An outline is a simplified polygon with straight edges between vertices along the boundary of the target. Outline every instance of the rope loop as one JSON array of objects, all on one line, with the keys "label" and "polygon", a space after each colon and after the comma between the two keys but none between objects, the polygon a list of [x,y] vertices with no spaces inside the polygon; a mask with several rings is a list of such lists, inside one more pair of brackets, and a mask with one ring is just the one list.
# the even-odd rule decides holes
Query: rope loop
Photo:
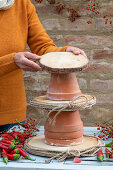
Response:
[{"label": "rope loop", "polygon": [[[76,105],[76,110],[78,110],[82,107],[84,110],[87,106],[88,109],[88,105],[90,109],[92,107],[92,103],[90,106],[88,103],[88,97],[84,95],[78,95],[80,96],[72,97],[74,98],[70,101],[64,106],[58,106],[54,108],[50,111],[49,112],[47,116],[47,118],[50,124],[54,124],[55,122],[56,117],[63,111],[68,108],[70,109],[75,108]],[[74,102],[76,101],[80,98],[82,97],[86,99],[84,103],[80,103],[80,104]],[[50,114],[54,111],[57,111],[52,120],[50,117]]]}]

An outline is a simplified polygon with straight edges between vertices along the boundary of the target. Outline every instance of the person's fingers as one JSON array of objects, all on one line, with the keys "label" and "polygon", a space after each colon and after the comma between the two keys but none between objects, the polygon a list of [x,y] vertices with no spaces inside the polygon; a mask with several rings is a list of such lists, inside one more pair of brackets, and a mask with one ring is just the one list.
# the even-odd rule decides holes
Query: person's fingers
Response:
[{"label": "person's fingers", "polygon": [[74,48],[74,50],[73,48],[71,52],[73,52],[75,54],[80,54],[81,53],[79,49]]},{"label": "person's fingers", "polygon": [[28,52],[24,52],[24,54],[27,59],[40,60],[41,57],[35,54]]},{"label": "person's fingers", "polygon": [[41,71],[41,67],[33,61],[30,60],[31,58],[36,60],[37,57],[39,60],[39,56],[38,56],[34,54],[30,54],[28,51],[25,57],[25,53],[27,52],[18,52],[20,53],[16,53],[14,56],[14,60],[16,65],[20,68],[26,71],[30,71],[34,72]]},{"label": "person's fingers", "polygon": [[80,54],[80,50],[78,48],[74,47],[68,47],[66,51],[69,52],[73,52],[75,54]]},{"label": "person's fingers", "polygon": [[20,65],[21,69],[25,71],[36,72],[40,70],[37,70],[28,66],[24,65]]},{"label": "person's fingers", "polygon": [[35,62],[31,61],[28,59],[24,57],[24,59],[22,59],[21,64],[32,68],[33,69],[35,69],[37,71],[41,70],[41,67],[37,64]]},{"label": "person's fingers", "polygon": [[74,47],[68,47],[66,51],[68,52],[72,52],[77,55],[80,54],[84,55],[86,58],[87,56],[84,51],[78,48]]},{"label": "person's fingers", "polygon": [[86,57],[87,57],[87,56],[83,50],[80,50],[80,53]]}]

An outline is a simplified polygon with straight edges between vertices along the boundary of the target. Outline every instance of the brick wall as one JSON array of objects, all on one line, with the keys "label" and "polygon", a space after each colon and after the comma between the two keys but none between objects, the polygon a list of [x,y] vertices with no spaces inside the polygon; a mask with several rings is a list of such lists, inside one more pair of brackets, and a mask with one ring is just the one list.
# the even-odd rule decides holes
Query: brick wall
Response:
[{"label": "brick wall", "polygon": [[[101,11],[101,15],[98,16],[93,24],[87,24],[88,17],[85,8],[87,0],[73,0],[72,2],[74,6],[78,6],[79,2],[81,2],[81,5],[79,5],[80,13],[81,17],[74,22],[72,22],[67,19],[68,13],[65,11],[60,14],[60,15],[56,13],[54,8],[44,0],[44,3],[40,4],[37,3],[33,0],[32,1],[36,8],[38,15],[43,26],[49,35],[54,41],[57,46],[62,46],[69,45],[78,47],[84,50],[88,56],[90,60],[90,65],[88,69],[76,74],[79,84],[81,91],[84,93],[95,95],[97,99],[96,105],[90,110],[81,111],[81,117],[85,125],[95,125],[95,122],[102,120],[102,121],[112,119],[113,111],[113,34],[110,24],[104,24],[105,21],[102,16],[106,14],[113,16],[113,0],[105,0],[100,11]],[[28,73],[24,73],[25,86],[28,104],[28,111],[29,115],[37,119],[37,121],[41,119],[43,125],[46,115],[45,111],[40,110],[29,105],[29,101],[33,98],[40,95],[45,94],[47,89],[50,76],[47,72],[37,73]],[[69,0],[65,0],[65,2],[69,3]]]}]

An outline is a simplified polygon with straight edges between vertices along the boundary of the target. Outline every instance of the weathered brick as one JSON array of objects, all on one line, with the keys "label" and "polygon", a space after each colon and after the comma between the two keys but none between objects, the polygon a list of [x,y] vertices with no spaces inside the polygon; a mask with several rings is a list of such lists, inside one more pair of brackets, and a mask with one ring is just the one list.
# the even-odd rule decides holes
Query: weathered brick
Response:
[{"label": "weathered brick", "polygon": [[105,46],[108,47],[112,46],[112,41],[110,37],[111,36],[103,36],[105,35],[101,36],[97,36],[85,35],[78,35],[80,36],[76,35],[69,35],[65,37],[65,44],[73,46],[82,46],[87,48],[93,46],[97,47],[97,49],[99,45],[100,46],[104,48]]},{"label": "weathered brick", "polygon": [[106,106],[104,105],[109,106],[113,106],[113,94],[111,93],[109,94],[95,94],[96,96],[97,101],[97,105],[103,105]]},{"label": "weathered brick", "polygon": [[46,119],[47,115],[47,111],[40,109],[39,108],[28,105],[27,108],[27,118],[30,118],[31,117],[36,120],[36,121],[38,124],[40,120],[40,124],[38,125],[44,125],[44,123]]},{"label": "weathered brick", "polygon": [[56,42],[63,39],[63,35],[54,35],[56,34],[50,36],[53,41]]},{"label": "weathered brick", "polygon": [[106,64],[108,63],[100,64],[96,63],[94,64],[88,65],[90,66],[79,73],[77,73],[78,78],[79,77],[83,77],[88,80],[95,79],[96,79],[111,80],[113,76],[112,77],[113,73],[113,64]]},{"label": "weathered brick", "polygon": [[103,106],[97,107],[98,106],[93,106],[91,110],[86,110],[80,111],[81,118],[83,122],[84,126],[96,126],[97,121],[98,122],[101,122],[108,121],[112,119],[113,112],[113,108],[110,109],[106,107],[107,108],[101,107]]},{"label": "weathered brick", "polygon": [[92,116],[95,121],[96,119],[96,122],[103,121],[107,121],[111,119],[112,119],[113,109],[105,108],[104,109],[101,105],[101,107],[96,108],[98,107],[93,107],[95,108],[91,110],[91,116]]},{"label": "weathered brick", "polygon": [[[96,24],[96,30],[100,32],[104,31],[109,33],[113,33],[111,32],[113,31],[112,24],[109,23],[110,19],[108,21],[106,25],[105,23],[105,19],[103,18],[96,18],[95,22]],[[112,18],[112,20],[113,20],[113,19]]]},{"label": "weathered brick", "polygon": [[113,49],[107,49],[109,50],[101,49],[95,49],[93,50],[92,51],[93,59],[103,59],[101,58],[105,59],[109,57],[109,58],[113,59]]},{"label": "weathered brick", "polygon": [[83,125],[86,126],[96,126],[97,121],[98,122],[101,122],[108,121],[112,119],[113,111],[112,107],[111,109],[102,107],[103,106],[97,107],[98,106],[93,106],[92,109],[88,110],[84,110],[80,111],[81,118],[83,122]]},{"label": "weathered brick", "polygon": [[106,1],[101,5],[100,12],[102,15],[109,15],[107,16],[111,15],[112,17],[113,13],[113,1],[112,0],[107,2]]},{"label": "weathered brick", "polygon": [[31,84],[30,85],[28,81],[25,81],[25,89],[28,90],[33,90],[33,89],[37,91],[46,91],[47,90],[50,78],[50,74],[46,73],[48,72],[41,71],[43,72],[30,73],[32,72],[26,72],[26,77],[30,77],[29,76],[33,79],[36,79],[34,80],[36,81]]},{"label": "weathered brick", "polygon": [[30,101],[35,98],[39,96],[41,96],[46,94],[46,91],[40,91],[42,90],[38,91],[33,89],[28,90],[30,89],[27,90],[26,88],[26,93],[27,103],[30,104]]},{"label": "weathered brick", "polygon": [[80,31],[88,31],[93,30],[91,31],[95,30],[95,23],[91,24],[89,24],[87,23],[88,19],[83,18],[85,19],[81,18],[77,18],[75,22],[71,22],[70,20],[62,19],[60,21],[62,26],[61,29],[65,31],[70,31],[68,32],[73,31],[75,32]]},{"label": "weathered brick", "polygon": [[92,79],[94,80],[90,80],[90,85],[91,89],[95,89],[100,91],[104,90],[104,91],[108,90],[106,91],[111,90],[113,90],[113,80],[103,80],[95,79],[97,80]]},{"label": "weathered brick", "polygon": [[45,18],[46,18],[45,12],[46,13],[47,11],[47,18],[51,18],[52,15],[52,19],[54,16],[54,18],[58,16],[59,16],[57,12],[55,11],[55,7],[52,6],[47,4],[48,5],[40,5],[36,6],[35,4],[36,10],[38,15],[41,20]]},{"label": "weathered brick", "polygon": [[50,30],[48,33],[49,34],[51,35],[49,35],[51,39],[52,39],[56,46],[64,46],[64,40],[63,35],[59,35],[53,34],[55,35],[51,34]]},{"label": "weathered brick", "polygon": [[42,21],[42,23],[43,27],[47,30],[61,30],[61,25],[58,19],[57,19],[49,18],[51,19],[46,19]]},{"label": "weathered brick", "polygon": [[80,78],[79,77],[78,82],[80,89],[87,89],[87,81],[84,79]]}]

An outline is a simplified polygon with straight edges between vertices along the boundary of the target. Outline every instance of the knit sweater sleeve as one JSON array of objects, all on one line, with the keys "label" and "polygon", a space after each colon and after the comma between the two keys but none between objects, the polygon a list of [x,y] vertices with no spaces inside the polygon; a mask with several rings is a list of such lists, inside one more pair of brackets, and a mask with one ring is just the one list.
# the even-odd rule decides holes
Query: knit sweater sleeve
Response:
[{"label": "knit sweater sleeve", "polygon": [[66,51],[67,46],[63,47],[58,47],[56,46],[48,35],[40,22],[40,21],[36,13],[36,11],[34,5],[29,1],[31,0],[28,0],[28,10],[27,8],[28,12],[28,44],[32,52],[38,55],[41,55],[48,52],[62,52]]},{"label": "knit sweater sleeve", "polygon": [[16,53],[10,53],[12,54],[8,54],[4,56],[1,56],[0,59],[0,76],[2,76],[8,73],[9,73],[14,70],[18,69],[18,66],[15,64],[14,59],[14,54]]}]

